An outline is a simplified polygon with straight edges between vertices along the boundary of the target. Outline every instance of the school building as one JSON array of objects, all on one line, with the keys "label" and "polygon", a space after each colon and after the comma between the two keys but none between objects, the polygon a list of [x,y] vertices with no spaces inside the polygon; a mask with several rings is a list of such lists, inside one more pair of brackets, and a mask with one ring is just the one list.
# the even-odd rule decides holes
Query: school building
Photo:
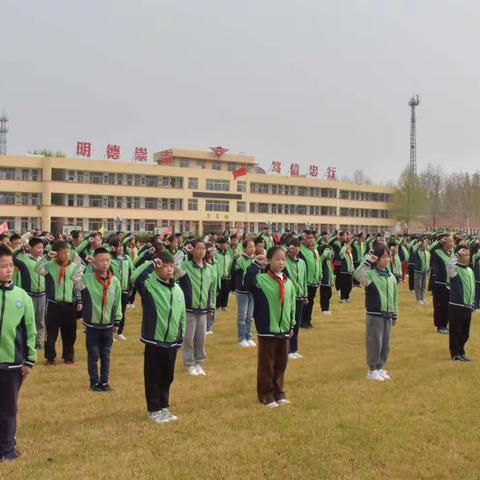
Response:
[{"label": "school building", "polygon": [[[106,231],[125,230],[140,232],[153,232],[169,225],[176,231],[200,234],[211,231],[221,232],[226,228],[247,227],[248,232],[257,232],[266,224],[270,224],[272,229],[282,231],[286,228],[301,230],[307,225],[320,230],[346,229],[355,232],[393,231],[395,223],[389,212],[393,191],[390,187],[377,185],[359,185],[354,183],[308,177],[267,174],[257,166],[254,157],[227,153],[219,155],[211,151],[198,151],[174,149],[154,154],[154,163],[129,163],[120,161],[36,156],[0,155],[0,222],[8,221],[9,229],[17,232],[38,228],[54,233],[61,232],[65,225],[78,226],[87,231],[99,230],[103,225]],[[247,174],[234,179],[231,173],[246,164]]]}]

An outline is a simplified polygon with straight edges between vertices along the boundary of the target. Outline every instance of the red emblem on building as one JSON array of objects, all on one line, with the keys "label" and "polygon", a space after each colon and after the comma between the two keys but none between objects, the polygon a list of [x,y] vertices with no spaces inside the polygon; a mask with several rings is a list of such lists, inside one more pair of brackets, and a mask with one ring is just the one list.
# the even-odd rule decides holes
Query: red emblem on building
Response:
[{"label": "red emblem on building", "polygon": [[210,150],[214,153],[218,160],[219,159],[225,154],[225,153],[229,151],[229,149],[226,149],[220,146],[215,146],[217,147],[210,147]]}]

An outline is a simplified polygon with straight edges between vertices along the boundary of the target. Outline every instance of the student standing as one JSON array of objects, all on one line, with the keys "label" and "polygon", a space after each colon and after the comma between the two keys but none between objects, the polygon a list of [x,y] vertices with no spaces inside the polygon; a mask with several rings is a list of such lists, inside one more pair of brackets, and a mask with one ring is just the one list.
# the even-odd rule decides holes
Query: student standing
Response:
[{"label": "student standing", "polygon": [[174,277],[175,260],[171,253],[163,251],[154,254],[153,261],[146,262],[134,271],[132,279],[141,297],[143,313],[140,340],[145,344],[144,359],[144,374],[145,392],[148,414],[149,418],[156,423],[165,423],[177,420],[177,416],[173,415],[169,410],[169,397],[170,387],[174,379],[174,373],[177,351],[181,346],[186,327],[185,301],[183,291],[175,282]]},{"label": "student standing", "polygon": [[332,264],[332,251],[329,245],[327,244],[318,248],[323,250],[320,255],[321,274],[320,281],[320,303],[322,314],[327,315],[331,315],[330,302],[332,295],[332,290],[334,283],[334,276]]},{"label": "student standing", "polygon": [[[101,247],[95,250],[92,261],[93,272],[74,276],[74,287],[81,292],[82,304],[82,313],[83,323],[86,327],[86,342],[88,371],[91,390],[97,392],[106,392],[111,390],[109,382],[111,349],[113,342],[113,334],[117,332],[122,317],[121,290],[120,282],[110,271],[111,256],[109,251]],[[98,363],[100,359],[100,377],[98,371]]]},{"label": "student standing", "polygon": [[381,243],[375,246],[372,253],[367,255],[354,274],[358,281],[365,286],[366,310],[366,342],[367,362],[369,370],[366,379],[377,381],[391,380],[390,374],[383,368],[387,361],[390,345],[391,326],[395,325],[398,312],[398,288],[396,279],[387,269],[390,260],[388,247]]},{"label": "student standing", "polygon": [[308,303],[307,292],[306,269],[305,262],[298,257],[300,250],[300,240],[292,238],[288,240],[286,245],[288,249],[285,266],[286,273],[294,285],[296,298],[295,303],[295,325],[293,329],[293,333],[289,345],[289,353],[288,358],[293,359],[300,359],[304,357],[298,351],[298,344],[299,326],[301,321],[304,304]]},{"label": "student standing", "polygon": [[430,269],[430,253],[428,250],[428,244],[426,239],[423,239],[419,244],[413,256],[414,270],[414,276],[415,274],[414,282],[416,299],[419,304],[423,305],[429,303],[425,300],[426,280],[427,274]]},{"label": "student standing", "polygon": [[351,246],[349,243],[345,243],[341,249],[340,254],[341,264],[339,268],[338,274],[339,278],[338,284],[340,292],[340,303],[350,303],[350,295],[353,285],[353,274],[354,270],[353,261],[351,250]]},{"label": "student standing", "polygon": [[475,308],[477,312],[480,312],[480,243],[476,241],[472,248],[472,263],[473,269],[475,276],[476,285],[475,286]]},{"label": "student standing", "polygon": [[[284,390],[284,376],[288,359],[288,345],[295,323],[295,288],[292,281],[287,278],[283,272],[285,265],[285,254],[279,246],[269,248],[266,259],[264,255],[257,256],[255,261],[247,270],[245,277],[245,285],[252,293],[254,297],[254,315],[259,344],[258,355],[257,382],[257,395],[260,402],[270,408],[276,407],[289,403]],[[268,270],[262,271],[267,260]]]},{"label": "student standing", "polygon": [[228,239],[224,237],[219,239],[218,245],[218,249],[215,255],[215,264],[220,284],[218,291],[217,302],[216,307],[226,311],[228,304],[228,299],[231,286],[231,282],[233,259],[228,251]]},{"label": "student standing", "polygon": [[470,360],[465,354],[465,343],[468,342],[472,312],[474,308],[475,294],[475,276],[473,271],[469,266],[470,258],[470,254],[468,249],[464,247],[457,248],[456,254],[451,256],[447,264],[447,272],[450,286],[449,309],[449,343],[450,353],[452,360],[465,362]]},{"label": "student standing", "polygon": [[0,245],[0,325],[1,329],[0,342],[0,462],[14,460],[22,454],[16,449],[16,438],[18,397],[21,384],[28,376],[37,358],[35,346],[36,332],[34,311],[32,301],[28,294],[22,289],[13,285],[12,280],[14,269],[12,254],[8,247]]}]

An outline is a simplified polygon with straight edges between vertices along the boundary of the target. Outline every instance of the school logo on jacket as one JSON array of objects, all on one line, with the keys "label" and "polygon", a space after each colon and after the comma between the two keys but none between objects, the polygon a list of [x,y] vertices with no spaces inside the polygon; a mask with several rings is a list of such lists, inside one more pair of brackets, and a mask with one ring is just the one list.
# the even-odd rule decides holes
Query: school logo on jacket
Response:
[{"label": "school logo on jacket", "polygon": [[15,303],[15,305],[17,309],[21,309],[23,306],[23,302],[21,300],[17,300]]}]

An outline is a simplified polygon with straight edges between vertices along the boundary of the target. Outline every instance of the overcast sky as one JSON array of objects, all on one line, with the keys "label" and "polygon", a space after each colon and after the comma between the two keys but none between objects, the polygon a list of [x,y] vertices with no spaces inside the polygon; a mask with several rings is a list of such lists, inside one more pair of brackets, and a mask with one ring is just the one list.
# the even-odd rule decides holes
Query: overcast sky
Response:
[{"label": "overcast sky", "polygon": [[409,159],[409,97],[415,92],[422,96],[417,118],[418,160],[419,168],[430,162],[439,163],[446,169],[479,169],[480,63],[478,58],[480,3],[472,0],[116,0],[5,0],[1,1],[2,49],[0,56],[0,107],[11,117],[7,152],[21,155],[34,148],[60,149],[72,157],[77,140],[92,141],[93,157],[102,159],[107,143],[120,144],[124,160],[130,159],[135,146],[148,146],[149,153],[170,147],[205,150],[217,145],[254,155],[262,166],[269,166],[272,160],[281,161],[284,168],[294,161],[306,169],[309,164],[318,164],[321,171],[332,164],[342,176],[361,166],[377,182],[396,178]]}]

